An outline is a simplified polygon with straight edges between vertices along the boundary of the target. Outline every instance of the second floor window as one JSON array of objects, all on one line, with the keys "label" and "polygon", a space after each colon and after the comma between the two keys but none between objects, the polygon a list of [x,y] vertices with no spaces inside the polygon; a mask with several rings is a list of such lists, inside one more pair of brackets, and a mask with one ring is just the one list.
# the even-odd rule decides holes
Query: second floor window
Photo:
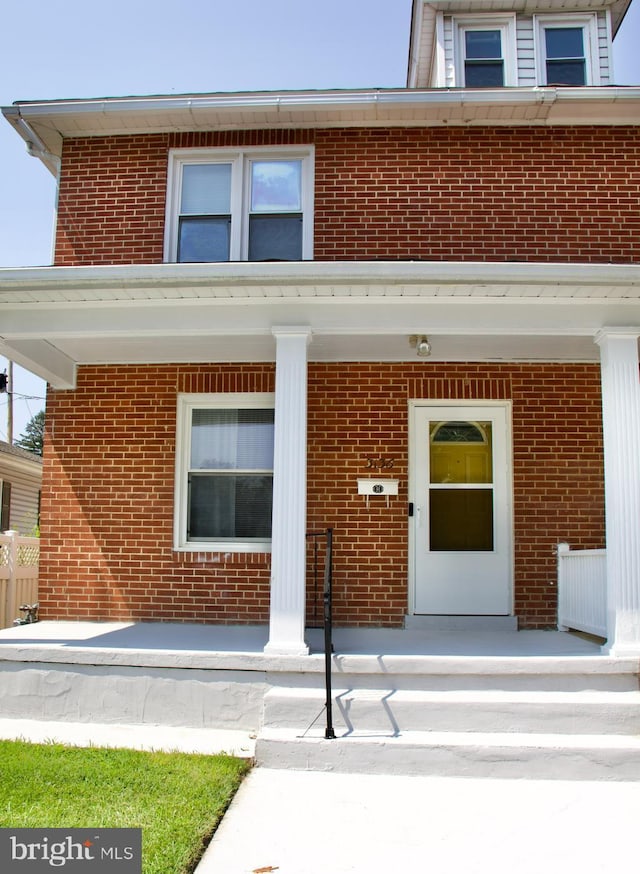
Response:
[{"label": "second floor window", "polygon": [[259,261],[279,260],[294,261],[312,258],[312,228],[313,174],[311,150],[264,149],[253,151],[192,150],[172,152],[167,217],[165,260],[182,262]]}]

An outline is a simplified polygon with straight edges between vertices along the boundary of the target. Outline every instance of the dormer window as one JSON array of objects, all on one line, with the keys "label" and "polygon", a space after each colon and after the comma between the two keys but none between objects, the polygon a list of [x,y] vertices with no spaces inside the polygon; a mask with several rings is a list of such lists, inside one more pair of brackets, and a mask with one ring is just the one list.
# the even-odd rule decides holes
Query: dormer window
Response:
[{"label": "dormer window", "polygon": [[516,84],[515,45],[515,19],[511,16],[496,16],[489,13],[481,17],[465,18],[454,18],[454,37],[456,61],[455,66],[455,82],[458,87],[475,88],[497,88]]},{"label": "dormer window", "polygon": [[544,31],[545,40],[546,72],[547,84],[586,85],[586,74],[582,28],[572,27],[547,27]]},{"label": "dormer window", "polygon": [[537,57],[538,61],[538,80],[540,84],[552,86],[557,85],[573,86],[596,85],[600,84],[597,61],[597,29],[595,17],[591,15],[570,15],[560,16],[536,16]]},{"label": "dormer window", "polygon": [[464,30],[464,78],[466,87],[502,87],[504,83],[504,63],[502,55],[502,39],[500,30],[474,30],[469,28]]}]

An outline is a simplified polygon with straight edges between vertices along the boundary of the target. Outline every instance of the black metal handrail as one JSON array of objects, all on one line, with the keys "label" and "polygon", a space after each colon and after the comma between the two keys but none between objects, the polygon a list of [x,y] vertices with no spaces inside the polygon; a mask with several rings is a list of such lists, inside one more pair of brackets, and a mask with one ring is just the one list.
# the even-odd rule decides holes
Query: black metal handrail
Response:
[{"label": "black metal handrail", "polygon": [[326,698],[325,702],[326,718],[325,739],[335,739],[336,735],[333,727],[332,712],[332,678],[331,673],[333,646],[332,639],[333,604],[332,600],[333,574],[333,528],[328,528],[323,531],[307,533],[307,538],[314,538],[314,578],[317,584],[318,555],[317,550],[318,541],[321,536],[325,538],[323,601],[324,654],[325,658],[325,686]]}]

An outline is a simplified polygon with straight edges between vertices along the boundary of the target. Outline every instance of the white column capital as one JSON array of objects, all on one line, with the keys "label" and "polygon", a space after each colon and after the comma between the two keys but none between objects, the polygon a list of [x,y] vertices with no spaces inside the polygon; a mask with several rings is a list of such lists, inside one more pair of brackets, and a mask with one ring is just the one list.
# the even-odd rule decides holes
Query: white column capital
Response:
[{"label": "white column capital", "polygon": [[299,326],[272,326],[271,332],[276,339],[288,337],[306,337],[308,343],[310,341],[313,333],[311,327],[307,325],[301,325]]},{"label": "white column capital", "polygon": [[621,340],[634,338],[637,341],[640,336],[640,327],[632,327],[603,327],[595,334],[594,341],[597,345],[601,346],[609,340]]}]

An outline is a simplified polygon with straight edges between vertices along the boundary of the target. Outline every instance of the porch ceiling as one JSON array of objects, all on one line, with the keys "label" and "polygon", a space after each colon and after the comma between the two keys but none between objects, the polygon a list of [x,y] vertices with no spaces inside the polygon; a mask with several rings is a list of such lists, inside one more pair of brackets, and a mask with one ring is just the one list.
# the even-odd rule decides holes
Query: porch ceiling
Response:
[{"label": "porch ceiling", "polygon": [[635,327],[640,325],[640,267],[631,266],[503,263],[305,262],[301,263],[156,265],[116,267],[32,268],[0,270],[0,347],[4,354],[61,388],[73,387],[77,364],[243,361],[275,360],[274,325],[308,325],[314,333],[308,356],[317,361],[397,361],[417,359],[407,339],[412,334],[428,333],[432,346],[431,360],[599,360],[593,337],[603,327]]}]

